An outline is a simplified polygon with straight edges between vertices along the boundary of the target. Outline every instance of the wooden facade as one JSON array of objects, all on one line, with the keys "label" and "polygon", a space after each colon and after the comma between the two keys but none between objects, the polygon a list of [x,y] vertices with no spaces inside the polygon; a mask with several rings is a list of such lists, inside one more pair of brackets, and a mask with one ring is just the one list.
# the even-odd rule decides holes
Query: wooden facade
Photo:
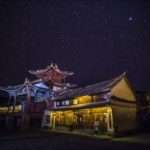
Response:
[{"label": "wooden facade", "polygon": [[92,85],[82,88],[71,89],[57,95],[53,100],[53,107],[52,107],[45,111],[43,118],[42,126],[45,127],[55,128],[55,129],[64,127],[70,130],[85,130],[85,131],[102,133],[114,135],[118,134],[125,133],[136,130],[137,126],[137,122],[136,111],[137,111],[136,104],[136,98],[135,93],[130,84],[127,78],[125,73],[111,80],[106,81]]},{"label": "wooden facade", "polygon": [[[66,83],[61,83],[61,85],[65,85],[65,88],[61,88],[61,90],[55,91],[48,87],[42,86],[41,88],[41,80],[32,82],[26,80],[25,84],[6,89],[4,89],[11,93],[7,96],[9,98],[7,102],[4,99],[5,107],[0,107],[0,123],[5,121],[8,126],[12,124],[16,127],[25,128],[40,126],[45,127],[58,129],[59,128],[64,128],[70,130],[79,130],[88,132],[115,135],[128,132],[133,131],[137,129],[137,112],[139,108],[137,110],[137,99],[134,91],[132,87],[127,78],[126,73],[124,73],[119,76],[110,80],[105,81],[95,84],[84,87],[76,88],[66,88]],[[59,84],[55,82],[55,86]]]},{"label": "wooden facade", "polygon": [[1,96],[0,103],[0,126],[2,126],[6,128],[7,129],[25,129],[33,127],[39,127],[40,129],[44,110],[45,110],[49,105],[47,98],[51,97],[50,96],[51,91],[45,86],[43,86],[41,81],[37,81],[29,82],[28,80],[28,83],[18,85],[5,88],[1,88],[1,93],[5,93]]}]

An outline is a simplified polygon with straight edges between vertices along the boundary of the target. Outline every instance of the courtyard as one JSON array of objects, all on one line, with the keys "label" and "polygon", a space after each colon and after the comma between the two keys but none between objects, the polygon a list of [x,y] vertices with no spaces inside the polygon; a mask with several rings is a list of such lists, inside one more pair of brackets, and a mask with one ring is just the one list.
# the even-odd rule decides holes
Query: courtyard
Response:
[{"label": "courtyard", "polygon": [[0,150],[78,150],[76,149],[81,150],[81,149],[86,150],[100,150],[106,149],[104,150],[111,149],[119,149],[126,150],[130,149],[134,150],[134,149],[138,150],[142,149],[150,149],[150,145],[149,141],[150,137],[149,135],[134,136],[118,138],[106,138],[95,136],[91,136],[75,134],[64,133],[56,132],[44,131],[40,131],[34,130],[34,131],[14,132],[15,131],[7,132],[2,131],[0,137]]}]

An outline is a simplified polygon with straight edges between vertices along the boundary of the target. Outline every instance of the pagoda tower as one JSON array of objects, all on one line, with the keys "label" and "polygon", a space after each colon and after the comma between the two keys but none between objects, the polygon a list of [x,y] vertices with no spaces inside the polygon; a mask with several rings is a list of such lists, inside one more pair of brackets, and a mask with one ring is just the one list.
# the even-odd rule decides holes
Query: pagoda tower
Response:
[{"label": "pagoda tower", "polygon": [[65,82],[67,77],[74,75],[74,73],[72,72],[67,71],[63,71],[59,68],[57,64],[50,63],[52,64],[48,65],[45,69],[33,70],[29,70],[29,73],[35,76],[39,79],[40,79],[45,83],[49,85],[49,87],[53,88],[57,89],[55,88],[59,89],[70,88],[74,86],[75,85],[72,85],[68,83]]}]

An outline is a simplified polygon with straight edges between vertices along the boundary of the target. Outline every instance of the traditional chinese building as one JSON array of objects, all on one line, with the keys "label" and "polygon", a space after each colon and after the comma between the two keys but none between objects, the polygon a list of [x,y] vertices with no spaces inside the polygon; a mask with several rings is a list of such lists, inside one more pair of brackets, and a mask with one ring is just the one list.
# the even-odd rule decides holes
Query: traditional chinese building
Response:
[{"label": "traditional chinese building", "polygon": [[41,122],[44,110],[48,107],[48,100],[51,96],[51,91],[42,81],[38,80],[37,80],[30,82],[30,81],[26,79],[24,84],[17,85],[13,86],[3,87],[0,88],[3,95],[0,100],[0,121],[1,119],[0,123],[1,125],[3,120],[3,125],[7,128],[28,128],[32,126],[41,126]]},{"label": "traditional chinese building", "polygon": [[117,77],[110,80],[105,81],[95,84],[84,87],[77,88],[76,86],[66,82],[66,78],[74,74],[72,72],[64,71],[60,70],[56,64],[52,64],[43,69],[32,71],[28,71],[39,79],[34,81],[25,80],[24,84],[2,88],[0,88],[4,96],[3,100],[0,100],[0,124],[4,119],[7,125],[11,125],[11,122],[15,122],[16,128],[20,123],[23,128],[27,128],[31,126],[39,126],[39,128],[42,123],[42,127],[49,127],[53,129],[63,128],[71,130],[79,130],[93,133],[94,131],[107,134],[116,135],[121,133],[125,133],[136,130],[137,126],[137,115],[139,111],[139,106],[137,110],[137,105],[140,101],[137,102],[136,96],[131,84],[129,82],[125,72]]},{"label": "traditional chinese building", "polygon": [[126,73],[125,73],[113,79],[92,85],[82,88],[69,89],[59,93],[53,100],[53,106],[46,110],[43,118],[42,127],[48,127],[56,129],[60,128],[64,128],[74,130],[78,129],[84,131],[90,131],[94,132],[95,128],[101,133],[112,134],[112,135],[116,134],[125,133],[136,130],[137,126],[137,122],[136,111],[137,111],[136,104],[136,96],[134,91],[132,87],[127,78]]},{"label": "traditional chinese building", "polygon": [[58,66],[58,65],[51,63],[53,64],[51,64],[44,69],[34,70],[36,71],[30,70],[29,73],[35,76],[40,79],[51,87],[55,89],[53,90],[58,89],[56,90],[62,89],[69,86],[70,87],[71,85],[66,83],[65,81],[67,77],[71,76],[75,73],[71,72],[59,70],[61,69]]},{"label": "traditional chinese building", "polygon": [[42,69],[34,71],[28,71],[32,74],[35,75],[38,79],[39,80],[30,81],[26,78],[24,83],[19,85],[4,87],[0,87],[1,92],[0,93],[1,94],[3,98],[1,98],[0,103],[0,123],[1,125],[3,121],[6,127],[11,128],[28,128],[32,126],[41,126],[41,123],[43,115],[44,110],[51,106],[52,105],[51,101],[55,95],[56,94],[66,89],[71,88],[75,86],[65,82],[65,79],[69,76],[73,75],[73,73],[71,72],[64,71],[60,70],[58,66],[56,64],[52,64],[43,69]]}]

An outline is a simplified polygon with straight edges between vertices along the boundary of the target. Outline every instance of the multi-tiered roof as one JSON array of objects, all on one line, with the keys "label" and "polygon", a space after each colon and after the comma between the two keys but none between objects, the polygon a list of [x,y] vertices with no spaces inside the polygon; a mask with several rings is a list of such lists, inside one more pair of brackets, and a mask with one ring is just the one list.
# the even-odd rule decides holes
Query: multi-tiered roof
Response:
[{"label": "multi-tiered roof", "polygon": [[57,64],[50,63],[52,64],[48,65],[45,69],[34,70],[30,70],[29,73],[35,76],[40,79],[41,79],[45,82],[51,84],[53,86],[58,86],[62,87],[60,86],[64,87],[64,86],[68,87],[72,87],[73,86],[67,83],[65,83],[65,79],[68,77],[73,75],[75,73],[67,71],[63,71],[59,68]]}]

